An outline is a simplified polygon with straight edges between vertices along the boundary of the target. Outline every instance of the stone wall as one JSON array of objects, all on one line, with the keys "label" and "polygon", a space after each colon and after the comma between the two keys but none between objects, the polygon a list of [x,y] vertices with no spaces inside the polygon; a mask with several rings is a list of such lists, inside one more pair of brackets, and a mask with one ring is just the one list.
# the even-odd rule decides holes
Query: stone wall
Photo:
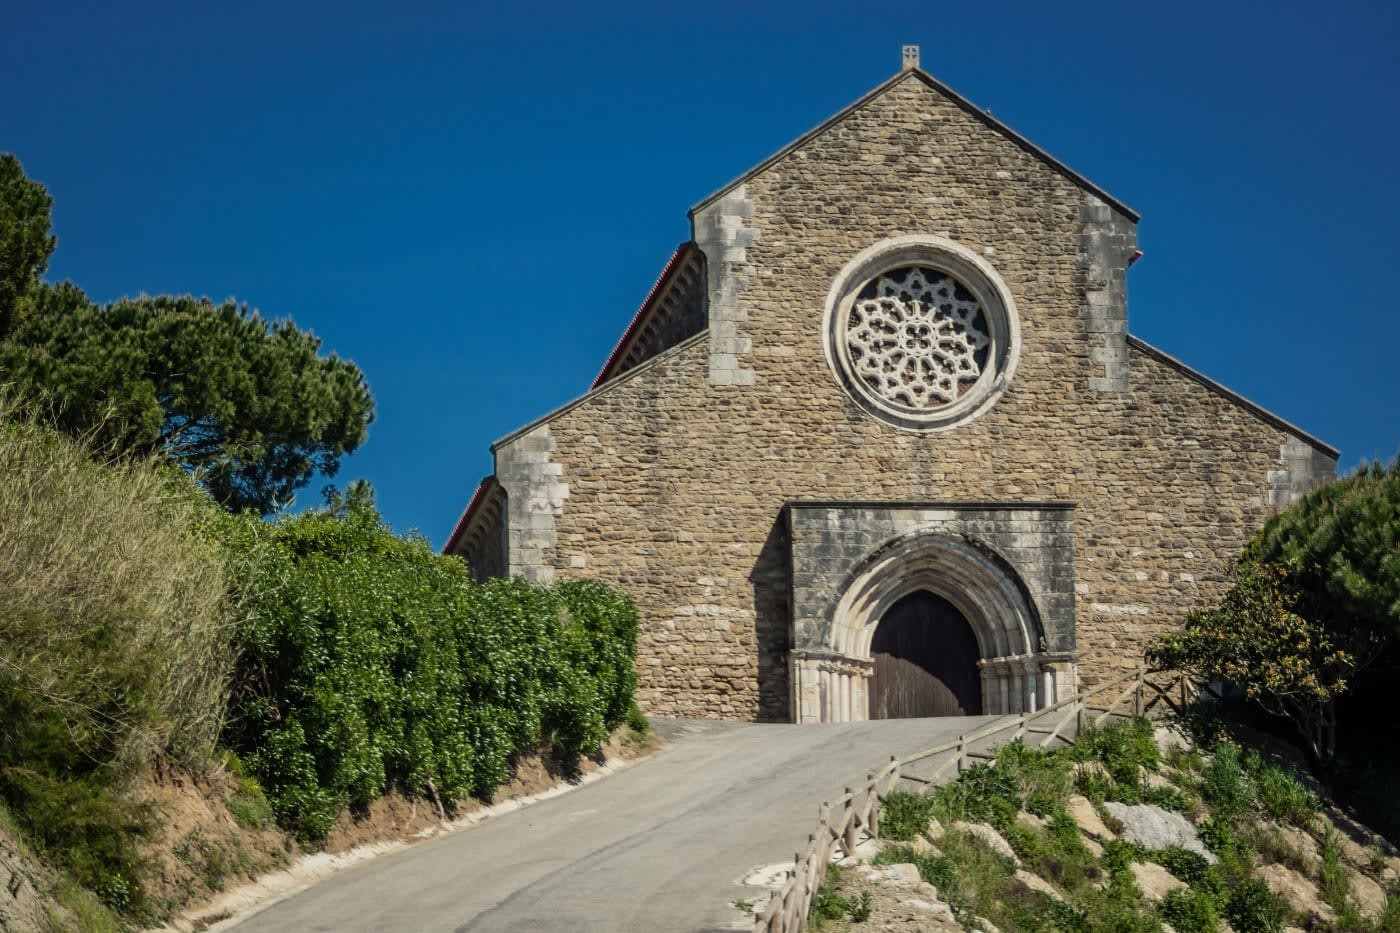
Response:
[{"label": "stone wall", "polygon": [[[643,617],[638,659],[641,707],[654,714],[786,720],[792,715],[787,678],[790,604],[783,505],[801,499],[877,502],[1061,502],[1074,506],[1073,587],[1080,677],[1090,685],[1137,664],[1151,634],[1179,623],[1184,611],[1219,594],[1234,556],[1278,500],[1282,473],[1306,487],[1303,463],[1324,475],[1328,451],[1301,456],[1296,434],[1136,343],[1117,339],[1113,314],[1087,312],[1115,301],[1126,249],[1086,251],[1086,218],[1130,244],[1131,219],[912,74],[693,213],[697,240],[708,254],[710,328],[702,336],[665,352],[498,446],[498,475],[509,496],[511,570],[542,579],[590,576],[631,592]],[[941,433],[919,434],[893,428],[864,412],[834,380],[820,340],[822,307],[834,277],[852,255],[884,239],[909,234],[944,236],[988,258],[1015,296],[1022,331],[1020,365],[1006,393],[976,421]]]}]

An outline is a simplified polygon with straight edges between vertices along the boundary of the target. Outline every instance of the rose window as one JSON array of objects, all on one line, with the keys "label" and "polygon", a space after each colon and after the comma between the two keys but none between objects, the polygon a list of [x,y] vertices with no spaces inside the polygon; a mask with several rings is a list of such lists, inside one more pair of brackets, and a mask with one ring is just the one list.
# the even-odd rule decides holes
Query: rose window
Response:
[{"label": "rose window", "polygon": [[881,273],[862,288],[850,306],[841,337],[853,375],[872,393],[892,406],[915,413],[941,408],[957,401],[975,386],[986,368],[992,342],[986,312],[981,302],[965,285],[946,273],[924,266],[904,266]]},{"label": "rose window", "polygon": [[833,376],[852,401],[872,416],[902,430],[928,433],[955,429],[989,411],[1008,389],[1019,359],[1019,320],[1012,292],[985,255],[940,235],[908,234],[876,242],[850,259],[831,283],[822,317],[822,342]]}]

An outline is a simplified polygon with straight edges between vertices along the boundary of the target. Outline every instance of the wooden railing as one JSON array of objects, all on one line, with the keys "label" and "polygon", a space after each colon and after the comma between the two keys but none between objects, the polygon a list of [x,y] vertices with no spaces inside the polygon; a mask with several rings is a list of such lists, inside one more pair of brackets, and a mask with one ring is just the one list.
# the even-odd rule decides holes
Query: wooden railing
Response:
[{"label": "wooden railing", "polygon": [[1019,739],[1040,748],[1071,744],[1086,723],[1098,726],[1113,717],[1180,712],[1207,687],[1174,672],[1151,672],[1141,668],[1113,680],[1033,712],[1001,718],[957,739],[890,762],[872,774],[860,788],[847,788],[839,799],[820,805],[815,832],[811,834],[805,851],[796,855],[783,885],[774,891],[768,904],[758,914],[755,933],[798,933],[806,929],[812,898],[825,879],[825,870],[837,849],[848,855],[863,838],[878,838],[880,810],[885,799],[902,784],[920,793],[961,772],[969,763],[995,759],[994,747]]}]

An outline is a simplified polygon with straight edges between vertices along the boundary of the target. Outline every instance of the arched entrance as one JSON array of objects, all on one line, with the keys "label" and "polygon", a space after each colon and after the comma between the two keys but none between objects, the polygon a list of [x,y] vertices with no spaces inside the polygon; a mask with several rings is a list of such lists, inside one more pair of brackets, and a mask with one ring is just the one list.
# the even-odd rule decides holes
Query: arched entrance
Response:
[{"label": "arched entrance", "polygon": [[[985,542],[966,534],[917,528],[887,540],[849,568],[827,605],[820,643],[795,647],[789,652],[796,718],[800,722],[845,722],[880,717],[968,714],[1002,714],[1036,710],[1062,697],[1076,680],[1072,656],[1045,651],[1048,641],[1034,597],[1010,562]],[[884,687],[885,677],[877,685],[875,675],[879,655],[887,655],[884,664],[897,683],[901,677],[914,686]],[[909,692],[929,694],[922,698],[898,696]]]},{"label": "arched entrance", "polygon": [[871,641],[872,670],[869,691],[869,718],[876,719],[980,714],[982,709],[978,642],[967,619],[950,601],[921,588],[901,598],[882,615]]}]

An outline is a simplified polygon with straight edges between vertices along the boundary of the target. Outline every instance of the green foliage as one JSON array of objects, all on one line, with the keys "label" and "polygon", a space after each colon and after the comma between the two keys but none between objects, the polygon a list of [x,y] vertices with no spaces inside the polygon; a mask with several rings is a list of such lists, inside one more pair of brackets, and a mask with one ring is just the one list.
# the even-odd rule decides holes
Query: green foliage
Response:
[{"label": "green foliage", "polygon": [[1149,651],[1149,659],[1158,666],[1182,669],[1208,680],[1224,680],[1238,685],[1251,700],[1272,714],[1294,720],[1316,761],[1330,762],[1336,750],[1336,700],[1352,689],[1356,675],[1383,654],[1400,633],[1400,461],[1384,466],[1372,464],[1347,477],[1312,491],[1298,503],[1272,517],[1248,545],[1235,572],[1235,582],[1219,608],[1188,614],[1185,632],[1160,638]]},{"label": "green foliage", "polygon": [[924,831],[934,813],[934,802],[932,798],[923,795],[904,792],[893,792],[886,798],[880,810],[879,827],[881,837],[888,840],[903,841],[913,840]]},{"label": "green foliage", "polygon": [[1300,611],[1339,638],[1345,638],[1349,649],[1364,660],[1400,632],[1400,457],[1389,465],[1369,464],[1348,476],[1309,492],[1300,502],[1272,517],[1246,548],[1245,561],[1258,565],[1277,564],[1286,568],[1290,584],[1300,592]]},{"label": "green foliage", "polygon": [[1199,853],[1178,847],[1172,847],[1152,853],[1152,859],[1165,868],[1175,877],[1193,886],[1203,883],[1210,873],[1211,867],[1206,858]]},{"label": "green foliage", "polygon": [[1218,906],[1215,898],[1202,891],[1178,888],[1169,892],[1158,907],[1159,916],[1179,933],[1214,933],[1218,928]]},{"label": "green foliage", "polygon": [[262,787],[279,822],[310,843],[322,839],[344,807],[362,808],[392,785],[449,802],[471,795],[487,797],[508,777],[511,755],[546,744],[568,759],[596,749],[632,709],[637,618],[629,599],[593,582],[570,582],[548,591],[517,579],[475,584],[460,561],[435,554],[422,539],[395,537],[364,494],[335,501],[335,508],[313,511],[268,525],[245,515],[232,536],[250,569],[249,618],[241,630],[236,690],[226,739]]},{"label": "green foliage", "polygon": [[9,330],[17,304],[38,281],[55,246],[55,239],[50,233],[50,213],[52,201],[42,185],[27,178],[18,160],[12,154],[4,153],[0,155],[0,338]]},{"label": "green foliage", "polygon": [[629,706],[625,722],[630,727],[637,738],[646,739],[651,733],[651,724],[634,700]]},{"label": "green foliage", "polygon": [[1015,775],[1000,767],[978,763],[964,771],[957,781],[939,788],[933,795],[935,813],[945,822],[960,820],[990,823],[1000,828],[1013,818],[1022,805],[1019,781]]},{"label": "green foliage", "polygon": [[1222,742],[1216,748],[1212,759],[1202,772],[1200,789],[1205,802],[1211,807],[1213,816],[1216,820],[1229,821],[1250,810],[1255,804],[1257,789],[1255,783],[1242,765],[1240,747],[1230,742]]},{"label": "green foliage", "polygon": [[1171,786],[1160,786],[1143,789],[1142,796],[1143,802],[1155,805],[1167,810],[1182,812],[1190,809],[1194,802],[1190,796],[1178,788]]},{"label": "green foliage", "polygon": [[224,514],[179,473],[136,463],[102,465],[82,445],[23,418],[11,403],[0,397],[0,555],[0,684],[0,794],[33,844],[113,908],[137,914],[144,909],[136,844],[150,830],[150,813],[126,794],[130,780],[158,759],[198,767],[209,762],[227,698],[232,610],[228,597],[232,571],[224,550],[209,540],[209,530]]},{"label": "green foliage", "polygon": [[996,768],[1012,777],[1016,782],[1026,810],[1039,816],[1048,816],[1054,808],[1066,802],[1074,786],[1071,763],[1065,756],[1039,749],[1029,749],[1019,739],[1000,747],[996,761]]},{"label": "green foliage", "polygon": [[1218,855],[1223,855],[1233,847],[1235,840],[1233,829],[1229,820],[1213,815],[1198,827],[1198,833],[1204,845],[1212,852]]},{"label": "green foliage", "polygon": [[834,887],[828,884],[819,888],[813,898],[809,915],[813,921],[814,928],[819,929],[823,921],[844,919],[848,918],[855,922],[863,922],[869,918],[871,910],[871,900],[868,892],[862,892],[859,897],[851,898],[843,895]]},{"label": "green foliage", "polygon": [[1183,670],[1205,680],[1222,680],[1238,685],[1250,699],[1274,714],[1299,718],[1313,754],[1323,756],[1331,751],[1333,702],[1346,689],[1359,658],[1324,620],[1300,613],[1301,591],[1284,566],[1243,561],[1236,567],[1233,585],[1218,608],[1188,613],[1184,632],[1162,635],[1148,651],[1148,660],[1159,667]]},{"label": "green foliage", "polygon": [[1093,760],[1102,763],[1115,781],[1134,784],[1138,782],[1139,770],[1156,771],[1160,764],[1160,752],[1155,741],[1153,723],[1144,717],[1112,723],[1102,728],[1087,726],[1077,738],[1075,744],[1064,753],[1073,760]]},{"label": "green foliage", "polygon": [[1324,834],[1320,849],[1321,862],[1318,871],[1319,892],[1324,900],[1340,913],[1346,908],[1350,893],[1350,881],[1346,867],[1342,864],[1340,839],[1336,831],[1329,826]]},{"label": "green foliage", "polygon": [[1096,802],[1113,799],[1132,804],[1141,802],[1143,790],[1141,776],[1144,771],[1156,772],[1160,765],[1160,753],[1153,734],[1153,724],[1144,717],[1112,723],[1102,728],[1089,726],[1080,732],[1075,744],[1061,753],[1069,759],[1084,762],[1094,762],[1103,767],[1103,774],[1092,768],[1081,768],[1077,782],[1082,793]]},{"label": "green foliage", "polygon": [[1230,887],[1223,912],[1226,919],[1237,933],[1280,933],[1290,912],[1285,902],[1271,891],[1263,881],[1253,877],[1243,879]]},{"label": "green foliage", "polygon": [[231,301],[218,305],[189,297],[140,297],[97,307],[74,285],[34,287],[10,331],[0,343],[0,369],[20,392],[51,407],[56,424],[71,433],[92,435],[115,451],[140,456],[160,455],[190,471],[219,501],[234,510],[250,508],[266,515],[284,504],[317,472],[333,475],[341,458],[364,441],[374,408],[362,374],[352,362],[320,354],[321,340],[285,321],[272,322]]},{"label": "green foliage", "polygon": [[1258,802],[1269,815],[1276,819],[1304,827],[1310,825],[1320,804],[1318,796],[1295,776],[1270,763],[1265,763],[1257,770],[1255,778]]}]

